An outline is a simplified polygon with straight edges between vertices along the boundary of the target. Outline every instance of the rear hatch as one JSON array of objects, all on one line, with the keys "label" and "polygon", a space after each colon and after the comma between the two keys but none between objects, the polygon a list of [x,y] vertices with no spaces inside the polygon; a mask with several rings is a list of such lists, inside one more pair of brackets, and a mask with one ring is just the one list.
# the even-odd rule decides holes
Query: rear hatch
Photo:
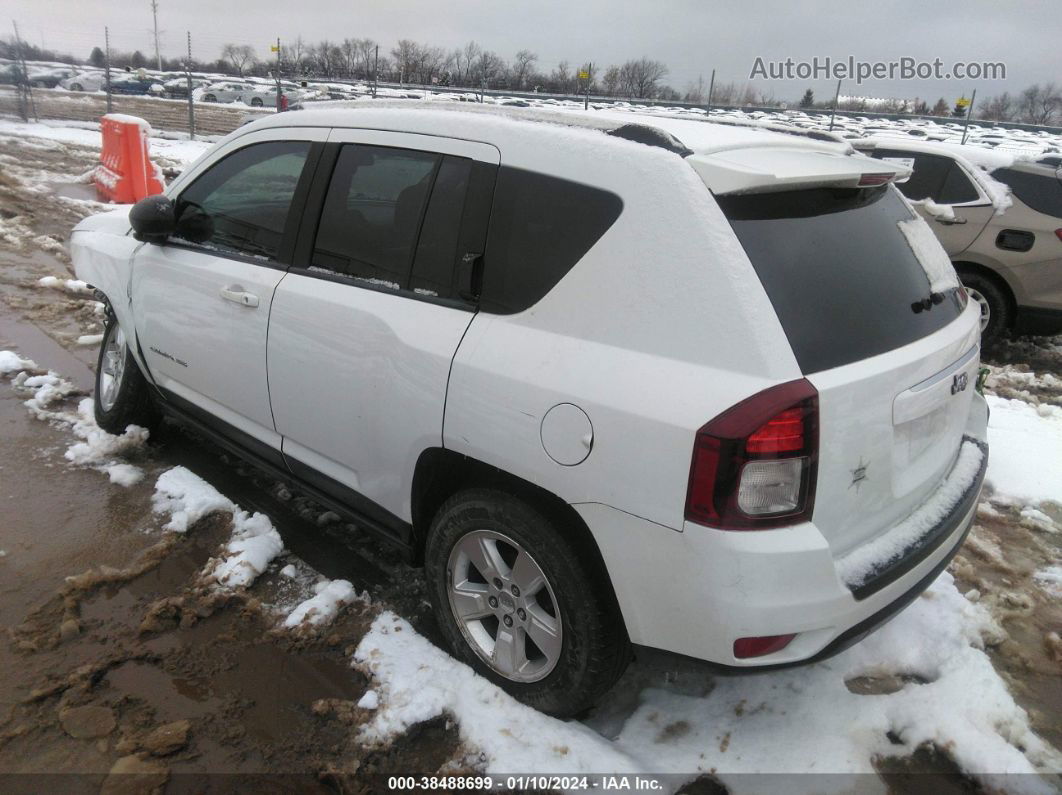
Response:
[{"label": "rear hatch", "polygon": [[938,245],[891,185],[876,187],[824,187],[716,196],[744,247],[774,307],[803,373],[820,393],[818,477],[813,519],[837,557],[906,519],[936,489],[955,463],[967,421],[979,362],[979,337],[975,312],[965,312],[966,299]]}]

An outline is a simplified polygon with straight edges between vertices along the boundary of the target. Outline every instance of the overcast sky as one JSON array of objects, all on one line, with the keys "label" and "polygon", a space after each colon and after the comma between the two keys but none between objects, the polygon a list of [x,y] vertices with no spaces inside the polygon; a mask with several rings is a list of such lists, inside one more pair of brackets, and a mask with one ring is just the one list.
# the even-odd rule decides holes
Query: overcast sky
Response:
[{"label": "overcast sky", "polygon": [[[1003,61],[1007,67],[1007,81],[929,81],[871,80],[860,86],[849,80],[841,90],[847,95],[935,98],[942,95],[950,101],[975,87],[981,97],[1062,78],[1058,0],[965,0],[961,3],[939,3],[926,0],[877,0],[873,2],[802,0],[534,0],[516,3],[511,0],[382,0],[339,3],[334,0],[158,0],[162,54],[171,57],[184,51],[186,30],[191,32],[194,57],[214,60],[225,42],[252,43],[261,59],[269,56],[269,43],[301,35],[307,40],[371,37],[379,41],[384,52],[400,37],[452,48],[473,39],[507,59],[523,47],[539,54],[539,68],[548,71],[560,60],[607,65],[643,55],[665,62],[671,70],[666,82],[682,92],[702,74],[706,80],[714,67],[719,81],[747,82],[756,57],[770,60],[853,57],[866,61],[941,58],[949,68],[953,61]],[[102,45],[104,25],[110,26],[112,48],[153,54],[151,0],[8,0],[5,4],[27,41],[87,58],[92,46]],[[796,98],[809,86],[823,100],[834,91],[833,80],[753,83],[781,98]]]}]

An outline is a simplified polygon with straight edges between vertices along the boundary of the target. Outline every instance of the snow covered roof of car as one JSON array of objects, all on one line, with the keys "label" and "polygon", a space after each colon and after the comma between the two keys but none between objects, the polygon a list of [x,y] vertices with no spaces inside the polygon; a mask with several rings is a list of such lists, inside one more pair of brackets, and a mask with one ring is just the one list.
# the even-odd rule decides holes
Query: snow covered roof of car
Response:
[{"label": "snow covered roof of car", "polygon": [[393,103],[371,101],[315,103],[315,109],[270,116],[240,128],[247,131],[297,127],[358,128],[447,137],[487,143],[505,151],[508,161],[527,167],[546,167],[577,139],[608,158],[618,156],[615,147],[630,146],[631,141],[644,146],[645,153],[664,150],[682,155],[703,181],[715,194],[776,191],[815,186],[855,187],[885,182],[910,173],[906,166],[869,159],[856,153],[848,143],[819,132],[780,131],[754,122],[737,124],[653,114],[592,110],[499,107],[474,103],[463,107],[439,106],[439,102]]},{"label": "snow covered roof of car", "polygon": [[649,126],[668,132],[695,154],[709,154],[731,149],[754,147],[800,148],[846,154],[852,150],[845,142],[800,134],[796,131],[785,132],[752,122],[745,124],[722,123],[706,119],[678,118],[657,114],[554,108],[525,108],[472,103],[440,107],[439,102],[390,102],[377,100],[372,103],[343,101],[314,103],[314,109],[288,114],[270,116],[253,124],[256,129],[279,126],[359,127],[452,136],[500,144],[503,140],[493,140],[496,128],[483,124],[483,116],[540,124],[544,134],[549,134],[548,127],[561,126],[609,131],[630,123]]}]

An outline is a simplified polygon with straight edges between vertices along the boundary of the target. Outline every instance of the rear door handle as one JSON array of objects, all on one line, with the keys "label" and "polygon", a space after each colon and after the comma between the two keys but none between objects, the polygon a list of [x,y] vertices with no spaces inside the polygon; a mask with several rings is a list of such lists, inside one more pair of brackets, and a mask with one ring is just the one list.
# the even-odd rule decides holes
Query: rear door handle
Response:
[{"label": "rear door handle", "polygon": [[251,308],[256,308],[260,305],[258,296],[244,290],[238,285],[234,285],[220,290],[220,296],[224,299]]}]

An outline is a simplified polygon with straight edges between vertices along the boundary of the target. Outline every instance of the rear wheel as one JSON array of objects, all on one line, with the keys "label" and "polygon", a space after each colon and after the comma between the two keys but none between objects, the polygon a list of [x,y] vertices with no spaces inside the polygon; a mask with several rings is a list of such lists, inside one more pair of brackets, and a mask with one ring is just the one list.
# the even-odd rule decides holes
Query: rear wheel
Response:
[{"label": "rear wheel", "polygon": [[151,429],[157,426],[160,416],[150,393],[150,388],[130,350],[126,334],[113,316],[107,323],[100,351],[96,375],[94,411],[97,424],[104,430],[113,434],[122,434],[131,423]]},{"label": "rear wheel", "polygon": [[69,90],[73,91],[80,92],[84,90],[83,86],[79,83],[72,83]]},{"label": "rear wheel", "polygon": [[1010,326],[1013,314],[1009,298],[1001,288],[991,279],[978,273],[960,273],[960,278],[970,298],[980,308],[980,324],[983,343],[990,343],[1002,337]]},{"label": "rear wheel", "polygon": [[217,102],[217,97],[213,94],[208,94],[203,97],[205,102]]},{"label": "rear wheel", "polygon": [[425,558],[429,590],[437,620],[454,653],[486,677],[532,707],[557,716],[573,716],[591,706],[613,684],[628,664],[630,653],[625,631],[604,582],[559,522],[531,504],[498,490],[474,489],[459,493],[443,505],[432,523]]},{"label": "rear wheel", "polygon": [[263,106],[263,100],[258,97],[253,97],[250,104],[255,107],[259,107]]}]

